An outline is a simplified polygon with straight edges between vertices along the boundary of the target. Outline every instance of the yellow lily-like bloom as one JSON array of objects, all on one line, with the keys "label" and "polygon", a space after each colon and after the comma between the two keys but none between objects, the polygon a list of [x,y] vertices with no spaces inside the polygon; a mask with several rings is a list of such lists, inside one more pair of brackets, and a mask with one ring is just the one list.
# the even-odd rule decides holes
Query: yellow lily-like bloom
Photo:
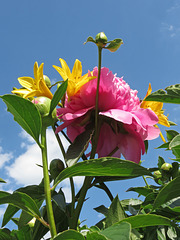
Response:
[{"label": "yellow lily-like bloom", "polygon": [[51,99],[52,99],[53,95],[47,86],[44,79],[43,74],[43,67],[44,63],[41,64],[39,68],[37,62],[35,62],[34,67],[34,78],[28,77],[22,77],[18,78],[19,83],[24,87],[22,88],[13,90],[12,93],[22,96],[24,98],[30,98],[34,97],[45,96]]},{"label": "yellow lily-like bloom", "polygon": [[68,81],[67,94],[69,98],[74,95],[79,91],[82,86],[91,80],[96,78],[97,77],[88,76],[88,73],[82,76],[82,67],[81,63],[77,58],[76,60],[73,67],[72,74],[67,64],[64,60],[60,58],[59,60],[61,64],[62,68],[58,66],[53,65],[53,66],[58,72],[60,74],[64,81],[68,79]]},{"label": "yellow lily-like bloom", "polygon": [[[150,108],[151,110],[155,112],[155,113],[158,117],[159,118],[159,122],[158,123],[167,127],[171,127],[170,126],[167,116],[163,115],[164,111],[162,108],[163,108],[163,103],[161,102],[149,101],[145,101],[143,100],[141,104],[141,108]],[[149,82],[149,85],[147,93],[145,97],[145,98],[149,95],[150,95],[152,91],[151,85]],[[163,141],[166,142],[161,132],[160,135]],[[156,127],[158,127],[157,124]]]}]

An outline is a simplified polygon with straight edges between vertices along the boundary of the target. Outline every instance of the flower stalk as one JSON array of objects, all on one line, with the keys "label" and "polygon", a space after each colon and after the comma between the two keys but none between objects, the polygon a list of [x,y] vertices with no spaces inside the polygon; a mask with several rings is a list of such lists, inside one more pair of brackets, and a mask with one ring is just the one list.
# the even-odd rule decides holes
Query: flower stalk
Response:
[{"label": "flower stalk", "polygon": [[99,102],[99,91],[100,79],[101,71],[102,55],[102,47],[100,46],[98,46],[98,74],[97,85],[96,94],[95,111],[95,126],[94,139],[92,147],[91,155],[90,158],[92,159],[94,158],[97,146],[99,133],[99,108],[98,110]]},{"label": "flower stalk", "polygon": [[50,183],[48,169],[47,152],[46,134],[46,126],[42,126],[41,137],[41,146],[42,158],[43,166],[44,184],[45,198],[46,202],[46,206],[48,219],[49,227],[51,233],[51,237],[53,237],[56,235],[57,235],[55,223],[53,211],[51,199]]}]

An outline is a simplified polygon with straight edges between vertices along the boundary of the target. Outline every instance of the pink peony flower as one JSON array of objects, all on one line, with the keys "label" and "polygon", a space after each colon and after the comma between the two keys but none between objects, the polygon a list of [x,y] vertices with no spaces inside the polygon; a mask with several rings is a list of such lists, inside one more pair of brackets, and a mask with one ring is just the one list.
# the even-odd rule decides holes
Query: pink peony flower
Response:
[{"label": "pink peony flower", "polygon": [[[158,118],[152,110],[140,108],[140,102],[137,96],[137,91],[130,89],[129,85],[122,78],[118,78],[110,72],[108,68],[102,68],[99,89],[99,113],[102,123],[100,131],[97,149],[96,151],[99,157],[107,156],[113,152],[113,150],[118,149],[112,156],[119,157],[122,155],[128,160],[138,163],[145,151],[144,140],[150,140],[159,136],[159,129],[153,126],[158,122]],[[85,84],[81,88],[70,100],[66,99],[64,108],[59,108],[57,111],[58,116],[65,122],[59,126],[56,132],[58,132],[66,128],[68,137],[73,141],[80,133],[84,132],[86,127],[90,122],[94,122],[94,115],[96,94],[97,78]],[[97,67],[95,67],[92,75],[97,77],[98,73]]]}]

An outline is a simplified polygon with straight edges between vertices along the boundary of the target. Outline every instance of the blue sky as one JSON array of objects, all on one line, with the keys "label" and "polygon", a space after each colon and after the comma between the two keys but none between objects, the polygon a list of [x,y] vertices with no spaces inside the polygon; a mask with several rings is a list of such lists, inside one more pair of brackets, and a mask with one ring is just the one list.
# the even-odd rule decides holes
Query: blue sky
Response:
[{"label": "blue sky", "polygon": [[[176,0],[153,0],[149,1],[137,0],[122,0],[106,1],[96,0],[86,1],[36,0],[7,0],[0,3],[0,54],[1,62],[0,66],[1,80],[0,95],[10,93],[14,86],[19,87],[17,78],[23,76],[33,76],[33,67],[35,60],[40,64],[44,61],[44,74],[48,75],[52,81],[57,81],[61,78],[51,65],[59,65],[59,58],[64,58],[72,70],[76,57],[82,62],[83,74],[97,65],[97,48],[91,43],[83,45],[88,36],[95,37],[98,32],[104,31],[109,39],[122,38],[124,43],[117,52],[103,51],[103,66],[108,67],[113,73],[117,73],[118,77],[124,76],[124,80],[128,82],[132,89],[137,89],[139,98],[143,99],[145,95],[150,81],[154,91],[180,82],[180,2]],[[35,164],[41,161],[39,153],[32,141],[13,120],[12,116],[6,112],[5,104],[0,100],[0,107],[1,111],[0,120],[0,177],[6,179],[7,184],[1,185],[1,189],[12,191],[25,184],[39,183],[41,171]],[[104,204],[109,207],[110,202],[101,190],[94,189],[87,195],[91,198],[85,203],[85,210],[82,215],[82,220],[88,218],[87,224],[91,225],[100,219],[98,215],[92,208]],[[150,142],[149,153],[142,157],[143,165],[149,167],[155,167],[159,154],[168,159],[169,155],[163,151],[153,149],[162,143],[160,139]],[[140,178],[136,180],[109,184],[114,195],[119,194],[120,199],[126,198],[137,197],[131,193],[125,193],[126,188],[144,184]],[[175,105],[163,105],[170,120],[174,121],[179,125],[180,119],[177,113],[180,108]],[[49,144],[50,154],[50,159],[60,156],[55,147],[52,136]],[[64,190],[67,195],[69,190],[67,182],[64,182]],[[83,179],[78,178],[76,182],[78,187]],[[0,213],[5,209],[0,207]],[[173,129],[179,130],[178,126]]]}]

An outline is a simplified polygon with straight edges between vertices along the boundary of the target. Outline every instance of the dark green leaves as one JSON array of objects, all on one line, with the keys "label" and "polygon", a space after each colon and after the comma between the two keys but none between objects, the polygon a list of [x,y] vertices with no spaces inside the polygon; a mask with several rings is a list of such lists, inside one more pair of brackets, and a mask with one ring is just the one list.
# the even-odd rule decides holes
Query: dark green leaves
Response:
[{"label": "dark green leaves", "polygon": [[65,231],[59,234],[55,237],[54,236],[53,240],[85,240],[85,238],[78,232],[74,230],[67,230],[69,231]]},{"label": "dark green leaves", "polygon": [[166,93],[165,91],[161,89],[153,93],[146,97],[145,101],[155,101],[167,103],[173,103],[180,104],[180,84],[175,84],[177,85],[172,85],[166,88]]},{"label": "dark green leaves", "polygon": [[124,160],[122,160],[118,158],[109,157],[89,160],[82,162],[80,162],[70,167],[63,170],[56,179],[56,184],[67,178],[75,176],[112,176],[129,177],[131,178],[140,176],[145,175],[152,175],[150,171],[147,169],[137,164],[130,161]]},{"label": "dark green leaves", "polygon": [[67,80],[61,84],[54,94],[51,102],[50,110],[49,115],[51,115],[51,114],[55,108],[58,104],[60,100],[61,100],[65,93],[67,88],[68,82],[68,80]]},{"label": "dark green leaves", "polygon": [[39,113],[37,109],[33,103],[28,100],[18,96],[14,95],[6,94],[8,95],[1,96],[1,97],[7,106],[8,109],[7,110],[14,116],[14,120],[29,134],[33,137],[35,141],[39,144],[39,136],[41,131],[41,127],[42,123],[41,122],[41,118]]},{"label": "dark green leaves", "polygon": [[154,202],[153,210],[154,209],[155,209],[159,207],[163,204],[164,204],[168,201],[172,199],[180,196],[180,176],[176,178],[170,182],[166,185],[162,189],[157,196]]},{"label": "dark green leaves", "polygon": [[[35,202],[31,197],[24,193],[19,192],[15,192],[12,194],[7,193],[2,191],[0,191],[0,204],[6,204],[8,203],[25,211],[34,217],[41,217],[41,215],[37,206]],[[14,210],[15,212],[15,209]]]},{"label": "dark green leaves", "polygon": [[74,141],[69,147],[65,156],[65,160],[67,164],[69,167],[75,164],[79,159],[82,155],[86,149],[91,139],[93,132],[93,130],[91,129],[85,131],[79,135],[77,137]]}]

